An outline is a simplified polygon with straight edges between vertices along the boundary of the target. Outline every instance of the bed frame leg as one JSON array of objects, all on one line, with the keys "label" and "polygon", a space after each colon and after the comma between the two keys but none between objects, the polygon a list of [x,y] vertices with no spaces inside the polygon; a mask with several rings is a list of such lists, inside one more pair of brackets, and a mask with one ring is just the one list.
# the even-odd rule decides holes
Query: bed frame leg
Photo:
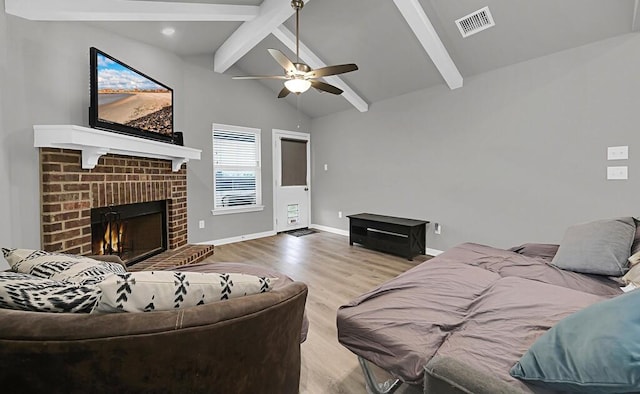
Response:
[{"label": "bed frame leg", "polygon": [[366,385],[367,393],[372,394],[390,394],[394,392],[399,388],[402,383],[399,379],[389,379],[382,383],[378,383],[374,374],[369,367],[368,361],[359,356],[357,357],[364,375]]}]

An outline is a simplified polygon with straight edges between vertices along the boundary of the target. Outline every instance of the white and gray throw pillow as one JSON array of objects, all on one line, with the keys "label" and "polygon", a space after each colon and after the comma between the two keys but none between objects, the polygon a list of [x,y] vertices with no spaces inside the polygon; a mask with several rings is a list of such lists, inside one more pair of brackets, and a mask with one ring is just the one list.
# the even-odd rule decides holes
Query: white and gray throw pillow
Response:
[{"label": "white and gray throw pillow", "polygon": [[254,294],[266,292],[271,290],[271,278],[235,273],[209,273],[174,271],[142,271],[113,274],[96,284],[103,291],[95,312],[139,312],[162,311],[188,307]]},{"label": "white and gray throw pillow", "polygon": [[572,226],[567,229],[557,252],[552,261],[553,265],[566,270],[589,274],[594,274],[612,276],[622,276],[627,272],[629,264],[628,258],[630,257],[632,244],[636,233],[636,226],[633,217],[622,217],[612,219],[600,220]]},{"label": "white and gray throw pillow", "polygon": [[6,289],[0,291],[0,307],[16,309],[61,312],[136,312],[161,311],[189,307],[242,296],[270,291],[273,278],[236,273],[211,273],[168,271],[143,271],[130,273],[120,264],[101,261],[81,256],[26,249],[14,249],[2,248],[4,256],[14,272],[6,272],[12,279],[13,283],[7,283]]},{"label": "white and gray throw pillow", "polygon": [[97,286],[85,286],[72,283],[65,283],[49,279],[41,278],[26,274],[7,271],[8,272],[0,272],[0,308],[38,312],[53,312],[60,313],[65,312],[88,313],[92,312],[100,297],[101,291]]},{"label": "white and gray throw pillow", "polygon": [[102,281],[109,275],[113,273],[125,273],[126,269],[121,264],[100,261],[83,256],[58,253],[39,250],[21,249],[13,249],[3,248],[2,250],[5,258],[11,267],[13,271],[29,274],[39,277],[61,281],[71,282],[84,285],[89,285]]}]

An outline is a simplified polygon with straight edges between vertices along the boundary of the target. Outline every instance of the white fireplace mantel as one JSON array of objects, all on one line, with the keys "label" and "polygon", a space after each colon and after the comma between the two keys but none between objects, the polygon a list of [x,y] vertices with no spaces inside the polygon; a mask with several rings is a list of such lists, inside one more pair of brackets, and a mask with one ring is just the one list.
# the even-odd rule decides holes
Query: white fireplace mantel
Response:
[{"label": "white fireplace mantel", "polygon": [[127,135],[74,125],[34,125],[34,147],[40,148],[45,147],[78,150],[82,151],[82,169],[94,169],[101,155],[114,154],[170,160],[174,172],[179,171],[182,165],[190,160],[201,160],[201,150]]}]

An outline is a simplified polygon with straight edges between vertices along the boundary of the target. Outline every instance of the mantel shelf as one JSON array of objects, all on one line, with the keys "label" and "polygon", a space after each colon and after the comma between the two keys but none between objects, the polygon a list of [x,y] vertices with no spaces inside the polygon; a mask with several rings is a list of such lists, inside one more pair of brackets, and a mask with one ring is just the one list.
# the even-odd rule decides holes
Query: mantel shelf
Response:
[{"label": "mantel shelf", "polygon": [[182,165],[190,160],[201,160],[201,150],[181,146],[127,135],[74,125],[34,125],[34,147],[41,148],[45,147],[78,150],[82,151],[82,169],[93,169],[102,155],[109,154],[115,154],[168,160],[172,161],[172,168],[174,172],[179,171]]}]

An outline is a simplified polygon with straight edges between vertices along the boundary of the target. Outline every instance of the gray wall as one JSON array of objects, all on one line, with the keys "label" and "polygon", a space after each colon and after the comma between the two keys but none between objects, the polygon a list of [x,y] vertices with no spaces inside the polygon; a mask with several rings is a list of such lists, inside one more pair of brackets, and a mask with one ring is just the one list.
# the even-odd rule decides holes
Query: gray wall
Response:
[{"label": "gray wall", "polygon": [[[174,88],[176,130],[184,130],[186,146],[203,149],[202,160],[188,163],[188,189],[189,241],[196,242],[272,230],[271,183],[271,155],[270,138],[271,128],[292,128],[297,125],[287,119],[297,119],[293,107],[282,101],[278,102],[274,94],[260,83],[233,81],[227,76],[216,75],[212,69],[212,59],[182,59],[171,53],[82,23],[54,22],[33,22],[10,16],[0,10],[0,65],[2,73],[0,117],[0,183],[4,185],[0,209],[3,224],[0,228],[0,247],[40,248],[40,208],[38,151],[33,146],[33,124],[65,124],[88,125],[89,87],[89,47],[94,46]],[[214,121],[263,128],[263,170],[265,211],[257,214],[231,215],[219,219],[211,217],[212,202],[211,125]],[[206,219],[206,230],[197,229],[197,219]],[[306,118],[302,129],[310,127]],[[0,4],[4,11],[4,0]]]},{"label": "gray wall", "polygon": [[1,241],[7,246],[30,248],[40,248],[40,208],[38,151],[33,146],[33,124],[65,124],[88,125],[89,87],[89,46],[95,46],[166,83],[177,91],[178,102],[176,110],[178,127],[184,125],[182,97],[182,63],[179,58],[155,48],[117,37],[112,34],[77,23],[31,22],[2,13],[6,23],[6,41],[3,47],[7,53],[5,98],[2,107],[4,117],[1,148],[8,163],[8,182],[11,192],[11,215],[5,226],[11,229],[11,239]]},{"label": "gray wall", "polygon": [[[4,13],[0,13],[0,185],[4,185],[0,188],[0,218],[3,218],[4,225],[0,226],[0,247],[11,246],[13,241],[11,225],[11,194],[10,173],[9,146],[6,142],[7,137],[3,131],[6,127],[4,112],[4,104],[9,97],[7,90],[8,69],[7,64],[7,54],[6,47],[7,43],[6,36],[6,19]],[[5,269],[9,266],[0,258],[0,271]],[[4,8],[4,1],[0,0],[0,5]]]},{"label": "gray wall", "polygon": [[[639,214],[638,200],[640,173],[640,127],[638,123],[640,80],[640,34],[630,34],[465,79],[464,88],[451,91],[444,86],[416,92],[372,105],[368,113],[349,111],[313,120],[311,125],[313,161],[312,223],[347,230],[348,218],[338,219],[337,211],[349,214],[368,212],[422,219],[442,223],[442,235],[434,235],[432,226],[428,229],[427,247],[442,250],[469,241],[501,247],[507,247],[527,242],[559,242],[567,226],[580,222],[616,216],[634,216]],[[606,161],[607,146],[630,145],[630,159],[623,162]],[[629,181],[606,181],[606,165],[629,165]]]},{"label": "gray wall", "polygon": [[[187,122],[185,134],[185,144],[202,150],[202,159],[200,163],[189,164],[188,195],[189,238],[191,242],[202,242],[265,232],[274,230],[273,218],[272,129],[308,131],[309,119],[297,113],[297,109],[282,100],[278,100],[275,93],[258,82],[232,80],[230,76],[213,73],[213,55],[185,58],[185,91],[189,93],[185,100],[185,115]],[[212,140],[212,123],[220,123],[261,129],[262,193],[263,211],[238,214],[212,216],[213,203]],[[198,229],[198,220],[205,220],[205,229]],[[241,76],[241,72],[231,70],[230,74]],[[297,119],[301,119],[299,128]]]},{"label": "gray wall", "polygon": [[[347,230],[348,220],[336,217],[339,210],[347,214],[369,211],[442,222],[443,235],[428,234],[428,247],[444,249],[467,240],[505,247],[524,242],[558,242],[568,224],[617,215],[637,215],[639,155],[633,153],[640,145],[637,121],[640,54],[640,36],[634,33],[466,79],[464,88],[450,92],[444,85],[373,104],[368,113],[350,111],[310,121],[302,116],[300,131],[312,131],[313,201],[312,223]],[[38,157],[33,144],[33,124],[88,124],[88,48],[94,45],[173,87],[176,95],[176,129],[184,131],[187,146],[203,149],[202,159],[188,164],[189,202],[189,241],[200,242],[272,230],[271,128],[297,130],[299,114],[260,83],[236,81],[212,71],[211,56],[182,59],[165,51],[79,23],[31,22],[0,13],[0,180],[4,186],[1,203],[0,246],[37,248],[40,244]],[[215,122],[262,128],[264,212],[212,217],[211,124]],[[606,162],[606,147],[616,145],[630,145],[630,181],[605,180]],[[198,220],[205,220],[206,229],[197,229]]]}]

